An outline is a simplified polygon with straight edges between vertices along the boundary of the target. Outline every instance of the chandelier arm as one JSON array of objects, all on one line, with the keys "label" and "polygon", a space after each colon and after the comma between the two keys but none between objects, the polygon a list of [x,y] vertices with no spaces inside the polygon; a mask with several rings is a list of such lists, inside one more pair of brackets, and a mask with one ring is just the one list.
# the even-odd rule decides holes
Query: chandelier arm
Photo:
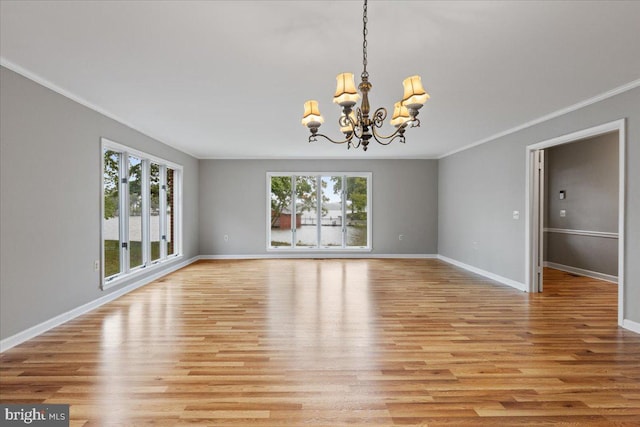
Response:
[{"label": "chandelier arm", "polygon": [[380,107],[375,111],[373,115],[372,124],[376,127],[381,128],[388,115],[386,108],[382,107]]},{"label": "chandelier arm", "polygon": [[321,137],[335,144],[340,144],[349,143],[353,138],[353,133],[350,134],[345,140],[339,141],[334,140],[331,138],[323,134],[317,133],[313,134],[312,133],[309,137],[308,142],[315,142],[317,141],[317,137]]},{"label": "chandelier arm", "polygon": [[377,143],[384,145],[388,145],[392,142],[398,138],[401,143],[405,143],[405,138],[404,134],[406,126],[406,124],[404,124],[398,128],[391,134],[386,136],[379,134],[376,130],[377,126],[372,129],[373,130],[372,134]]},{"label": "chandelier arm", "polygon": [[[401,138],[401,142],[404,142],[404,132],[407,124],[404,124],[398,128],[392,134],[387,136],[383,135],[376,131],[376,128],[382,128],[388,114],[386,108],[382,107],[376,110],[373,115],[372,123],[372,127],[373,135],[376,141],[380,144],[384,145],[388,145],[392,141],[397,138]],[[385,143],[384,140],[389,140]]]}]

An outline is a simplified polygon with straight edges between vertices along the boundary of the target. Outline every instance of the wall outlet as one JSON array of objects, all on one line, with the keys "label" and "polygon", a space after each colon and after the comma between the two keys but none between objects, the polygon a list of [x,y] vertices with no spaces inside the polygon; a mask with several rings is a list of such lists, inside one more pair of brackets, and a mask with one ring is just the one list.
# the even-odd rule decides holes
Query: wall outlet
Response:
[{"label": "wall outlet", "polygon": [[404,236],[403,234],[399,234],[398,236],[398,240],[401,241],[403,240]]},{"label": "wall outlet", "polygon": [[224,236],[224,241],[227,242],[229,241],[229,237],[226,233]]},{"label": "wall outlet", "polygon": [[515,210],[513,212],[513,218],[514,220],[518,220],[520,218],[520,214],[519,211]]},{"label": "wall outlet", "polygon": [[560,210],[560,217],[566,217],[566,210],[562,209],[564,210]]},{"label": "wall outlet", "polygon": [[473,243],[472,241],[472,248],[475,250],[479,249],[478,248],[478,242],[474,241]]},{"label": "wall outlet", "polygon": [[100,262],[99,260],[95,260],[94,263],[94,270],[95,272],[99,272],[100,268]]}]

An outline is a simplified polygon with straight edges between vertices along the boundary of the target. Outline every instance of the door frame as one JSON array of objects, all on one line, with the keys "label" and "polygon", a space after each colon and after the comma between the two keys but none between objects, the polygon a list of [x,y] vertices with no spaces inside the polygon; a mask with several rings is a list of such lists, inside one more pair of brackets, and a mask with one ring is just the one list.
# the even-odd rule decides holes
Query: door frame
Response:
[{"label": "door frame", "polygon": [[529,165],[531,172],[531,178],[532,196],[533,204],[532,209],[531,226],[533,231],[531,245],[532,243],[531,263],[532,267],[531,286],[526,288],[531,292],[543,292],[544,233],[545,221],[545,199],[546,195],[545,190],[545,149],[536,149],[530,151],[529,160]]},{"label": "door frame", "polygon": [[600,135],[617,131],[619,142],[619,163],[618,167],[619,179],[618,212],[618,324],[622,326],[624,319],[624,274],[625,200],[625,163],[626,119],[621,119],[533,144],[526,146],[525,227],[525,288],[530,292],[538,292],[537,269],[537,263],[540,251],[540,236],[539,222],[535,221],[535,212],[539,212],[541,200],[537,197],[534,186],[536,174],[533,165],[533,158],[536,151],[589,138]]}]

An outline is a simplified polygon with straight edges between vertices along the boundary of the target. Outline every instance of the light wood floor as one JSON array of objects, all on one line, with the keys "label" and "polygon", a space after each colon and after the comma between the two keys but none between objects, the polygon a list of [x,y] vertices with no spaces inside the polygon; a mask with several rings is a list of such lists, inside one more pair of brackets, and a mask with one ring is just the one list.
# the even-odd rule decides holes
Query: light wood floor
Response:
[{"label": "light wood floor", "polygon": [[519,425],[640,425],[640,336],[616,326],[617,285],[548,270],[545,294],[528,294],[491,282],[436,260],[255,260],[198,262],[0,355],[0,402],[5,403],[71,403],[72,425],[98,426],[173,425],[327,426],[350,425],[506,426]]}]

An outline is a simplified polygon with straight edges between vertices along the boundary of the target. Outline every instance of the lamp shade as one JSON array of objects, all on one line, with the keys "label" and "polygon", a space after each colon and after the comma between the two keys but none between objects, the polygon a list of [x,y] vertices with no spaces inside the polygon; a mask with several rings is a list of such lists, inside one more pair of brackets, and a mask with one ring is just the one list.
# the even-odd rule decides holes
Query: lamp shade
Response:
[{"label": "lamp shade", "polygon": [[302,120],[302,125],[310,128],[313,127],[319,127],[324,121],[324,119],[319,112],[318,103],[316,100],[307,100],[304,105],[304,114]]},{"label": "lamp shade", "polygon": [[[354,131],[352,123],[356,123],[356,118],[354,113],[353,111],[348,115],[352,122],[347,122],[344,113],[341,115],[340,122],[341,124],[340,129],[341,132],[346,134],[350,133]],[[346,124],[342,127],[342,122]]]},{"label": "lamp shade", "polygon": [[360,97],[356,89],[353,73],[341,73],[336,77],[337,83],[336,91],[335,93],[333,102],[342,106],[353,107]]},{"label": "lamp shade", "polygon": [[423,88],[421,81],[421,77],[416,75],[407,78],[403,81],[404,91],[404,97],[403,95],[402,105],[409,108],[418,110],[430,97]]},{"label": "lamp shade", "polygon": [[392,118],[390,122],[392,126],[398,127],[402,126],[406,122],[411,119],[407,107],[403,106],[401,101],[394,103],[394,110]]}]

